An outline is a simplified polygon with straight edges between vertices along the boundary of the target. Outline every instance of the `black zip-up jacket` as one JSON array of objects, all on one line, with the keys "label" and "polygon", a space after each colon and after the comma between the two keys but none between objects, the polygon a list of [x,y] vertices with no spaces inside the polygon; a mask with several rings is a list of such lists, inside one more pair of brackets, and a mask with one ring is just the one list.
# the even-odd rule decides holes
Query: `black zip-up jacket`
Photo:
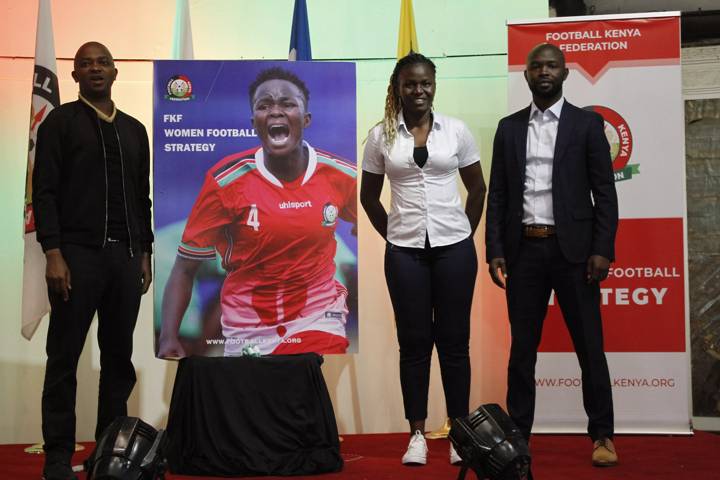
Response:
[{"label": "black zip-up jacket", "polygon": [[[97,112],[78,99],[60,106],[51,111],[39,128],[32,182],[32,198],[37,238],[45,252],[66,243],[103,247],[107,239],[108,199],[107,165]],[[151,224],[151,202],[149,196],[149,144],[145,127],[136,119],[118,110],[113,123],[114,129],[119,141],[130,252],[151,252],[153,239]]]}]

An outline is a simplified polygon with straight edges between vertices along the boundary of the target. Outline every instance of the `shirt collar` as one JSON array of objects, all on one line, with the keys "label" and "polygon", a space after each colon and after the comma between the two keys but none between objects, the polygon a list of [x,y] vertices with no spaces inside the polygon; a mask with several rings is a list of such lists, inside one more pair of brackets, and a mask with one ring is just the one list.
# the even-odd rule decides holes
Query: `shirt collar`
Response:
[{"label": "shirt collar", "polygon": [[[282,182],[271,173],[265,164],[264,157],[264,153],[262,148],[259,148],[255,154],[255,163],[262,176],[271,183],[282,188],[283,186]],[[311,178],[317,167],[317,155],[315,149],[303,139],[303,146],[307,148],[309,157],[308,161],[308,165],[301,184],[302,186]]]},{"label": "shirt collar", "polygon": [[[561,115],[562,108],[565,101],[563,96],[559,100],[547,109],[559,120]],[[533,101],[531,104],[530,118],[532,119],[536,114],[536,112],[540,112],[542,115],[542,111],[537,107]]]},{"label": "shirt collar", "polygon": [[[410,134],[407,128],[402,111],[399,111],[397,118],[397,126],[398,130],[401,130],[408,134]],[[442,128],[443,120],[442,115],[440,115],[436,112],[433,111],[433,123],[432,130],[438,130]]]},{"label": "shirt collar", "polygon": [[98,114],[98,118],[108,123],[112,123],[114,121],[117,111],[114,102],[113,105],[113,110],[111,115],[107,115],[96,107],[80,93],[78,93],[79,99],[92,108]]}]

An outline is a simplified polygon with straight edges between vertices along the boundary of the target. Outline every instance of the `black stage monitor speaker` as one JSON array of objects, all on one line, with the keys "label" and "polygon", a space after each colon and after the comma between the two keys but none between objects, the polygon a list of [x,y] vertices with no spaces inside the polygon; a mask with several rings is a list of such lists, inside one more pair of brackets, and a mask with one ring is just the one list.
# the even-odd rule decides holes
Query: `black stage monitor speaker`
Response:
[{"label": "black stage monitor speaker", "polygon": [[163,452],[166,440],[165,431],[161,430],[157,431],[150,425],[135,417],[118,417],[105,429],[86,463],[87,480],[149,480],[164,479],[166,464]]},{"label": "black stage monitor speaker", "polygon": [[449,438],[464,463],[457,479],[464,479],[468,469],[472,469],[480,480],[524,480],[528,478],[531,460],[527,443],[519,430],[499,405],[495,404],[486,404],[481,406],[466,417],[453,420],[449,434]]}]

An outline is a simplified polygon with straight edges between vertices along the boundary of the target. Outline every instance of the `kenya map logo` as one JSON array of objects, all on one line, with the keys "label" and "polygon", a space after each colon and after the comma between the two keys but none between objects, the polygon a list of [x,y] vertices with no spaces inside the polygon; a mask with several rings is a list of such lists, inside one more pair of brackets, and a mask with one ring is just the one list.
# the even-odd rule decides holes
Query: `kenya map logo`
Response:
[{"label": "kenya map logo", "polygon": [[583,108],[598,113],[604,118],[604,131],[610,145],[615,181],[629,180],[635,175],[639,174],[639,164],[629,164],[633,147],[633,139],[631,131],[626,121],[619,113],[605,106],[594,105]]}]

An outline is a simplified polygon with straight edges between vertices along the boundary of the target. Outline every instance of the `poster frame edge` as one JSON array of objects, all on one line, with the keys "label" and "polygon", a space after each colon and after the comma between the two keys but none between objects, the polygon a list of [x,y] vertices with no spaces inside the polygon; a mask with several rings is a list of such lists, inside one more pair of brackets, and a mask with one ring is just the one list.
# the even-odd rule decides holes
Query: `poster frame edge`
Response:
[{"label": "poster frame edge", "polygon": [[666,12],[648,12],[621,14],[585,15],[581,16],[553,17],[533,19],[510,19],[506,20],[506,26],[517,25],[556,23],[561,23],[585,21],[625,20],[632,19],[667,18],[681,16],[681,11],[668,11]]}]

